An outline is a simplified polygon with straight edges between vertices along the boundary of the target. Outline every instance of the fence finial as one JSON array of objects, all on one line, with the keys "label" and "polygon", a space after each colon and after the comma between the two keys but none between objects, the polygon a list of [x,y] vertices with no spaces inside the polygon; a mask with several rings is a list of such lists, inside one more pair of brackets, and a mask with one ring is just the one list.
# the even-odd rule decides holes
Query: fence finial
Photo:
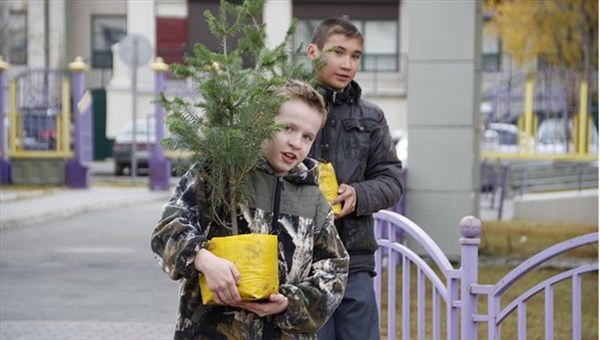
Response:
[{"label": "fence finial", "polygon": [[154,61],[151,66],[151,69],[156,72],[165,72],[169,71],[169,65],[165,63],[163,58],[161,57],[156,57]]},{"label": "fence finial", "polygon": [[68,65],[70,70],[76,72],[81,72],[86,71],[90,68],[88,66],[84,61],[84,60],[81,56],[77,56],[73,62],[69,63],[69,65]]},{"label": "fence finial", "polygon": [[464,237],[469,238],[476,238],[480,235],[482,228],[482,223],[477,217],[473,216],[466,216],[461,220],[459,224],[461,233]]},{"label": "fence finial", "polygon": [[9,63],[5,62],[1,54],[0,57],[0,71],[4,71],[5,70],[9,67]]}]

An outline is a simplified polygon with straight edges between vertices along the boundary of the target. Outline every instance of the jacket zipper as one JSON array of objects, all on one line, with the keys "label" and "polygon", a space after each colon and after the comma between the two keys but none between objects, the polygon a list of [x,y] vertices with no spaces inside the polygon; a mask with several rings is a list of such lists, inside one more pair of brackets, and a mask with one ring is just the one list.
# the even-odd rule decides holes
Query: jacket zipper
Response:
[{"label": "jacket zipper", "polygon": [[273,207],[272,232],[275,232],[278,225],[278,221],[280,213],[281,196],[281,192],[283,189],[282,181],[282,177],[280,176],[276,176],[275,190],[274,195]]},{"label": "jacket zipper", "polygon": [[[282,180],[282,176],[276,176],[275,190],[274,194],[273,207],[273,215],[271,229],[271,233],[276,232],[278,235],[278,221],[280,213],[281,193],[283,189]],[[274,324],[271,317],[268,316],[263,319],[263,329],[262,340],[271,340],[273,337],[273,332]]]}]

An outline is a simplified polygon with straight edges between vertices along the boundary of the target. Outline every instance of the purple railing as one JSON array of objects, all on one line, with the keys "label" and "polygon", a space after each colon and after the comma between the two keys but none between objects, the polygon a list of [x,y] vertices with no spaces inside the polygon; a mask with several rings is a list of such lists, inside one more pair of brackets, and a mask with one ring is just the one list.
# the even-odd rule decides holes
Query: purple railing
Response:
[{"label": "purple railing", "polygon": [[[539,283],[508,303],[500,304],[504,292],[518,282],[521,277],[561,254],[583,246],[598,243],[598,233],[591,233],[554,245],[533,256],[507,274],[495,284],[478,284],[479,252],[481,221],[469,215],[460,222],[461,265],[459,269],[455,269],[436,243],[431,239],[423,229],[406,217],[390,211],[382,210],[375,214],[375,231],[380,247],[376,253],[376,276],[374,283],[378,307],[382,312],[382,288],[387,290],[387,330],[387,339],[395,339],[400,328],[402,339],[426,339],[426,330],[432,332],[427,338],[441,339],[444,320],[446,328],[446,339],[478,339],[478,324],[487,323],[488,339],[500,339],[500,325],[508,315],[516,310],[518,320],[517,329],[518,339],[526,339],[526,304],[529,299],[542,291],[545,295],[545,339],[553,339],[554,325],[553,285],[571,278],[572,284],[572,339],[581,339],[581,278],[584,273],[598,271],[598,263],[588,263],[559,273]],[[487,296],[487,312],[479,314],[477,302],[479,296]],[[419,249],[419,254],[406,245],[409,238]],[[401,283],[400,302],[397,306],[397,283]],[[416,318],[417,330],[411,334],[411,324],[415,324],[413,318]],[[396,313],[400,313],[401,325],[396,324]],[[387,284],[383,285],[382,276],[387,273]],[[416,281],[411,277],[416,271]],[[416,289],[416,294],[411,294],[411,289]],[[445,321],[441,316],[445,312]]]}]

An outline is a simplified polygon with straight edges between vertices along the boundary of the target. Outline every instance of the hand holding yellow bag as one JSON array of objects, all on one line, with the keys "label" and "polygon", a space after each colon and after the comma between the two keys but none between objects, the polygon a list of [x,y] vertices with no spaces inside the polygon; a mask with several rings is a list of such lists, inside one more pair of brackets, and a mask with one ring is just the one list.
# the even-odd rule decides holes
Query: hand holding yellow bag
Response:
[{"label": "hand holding yellow bag", "polygon": [[[254,301],[268,298],[269,295],[278,293],[279,282],[278,267],[278,253],[277,249],[278,243],[276,235],[262,234],[243,234],[223,237],[215,237],[209,240],[207,250],[211,251],[214,255],[227,259],[235,264],[241,275],[240,283],[238,289],[242,300],[247,301]],[[201,274],[200,281],[200,288],[203,302],[205,305],[214,303],[212,292],[208,288],[205,276]]]},{"label": "hand holding yellow bag", "polygon": [[[324,195],[330,203],[334,198],[338,196],[338,184],[335,172],[333,166],[331,162],[319,162],[319,186]],[[336,215],[340,213],[342,209],[341,203],[336,203],[338,204],[332,205],[333,211]]]}]

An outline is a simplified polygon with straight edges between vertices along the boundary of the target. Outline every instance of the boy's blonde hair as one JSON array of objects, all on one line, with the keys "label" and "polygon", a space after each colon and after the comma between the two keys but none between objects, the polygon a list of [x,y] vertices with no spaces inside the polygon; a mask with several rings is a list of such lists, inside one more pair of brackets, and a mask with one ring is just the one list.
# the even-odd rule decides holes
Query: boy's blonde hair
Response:
[{"label": "boy's blonde hair", "polygon": [[324,100],[321,94],[317,91],[309,84],[305,82],[297,80],[288,80],[286,84],[279,89],[276,93],[276,96],[285,97],[289,100],[296,99],[300,100],[312,108],[316,109],[322,116],[321,128],[326,123],[327,112]]},{"label": "boy's blonde hair", "polygon": [[358,38],[364,45],[364,38],[362,34],[354,24],[345,17],[333,17],[324,20],[317,26],[313,32],[311,43],[315,45],[321,51],[327,41],[332,35],[341,34],[349,38]]}]

